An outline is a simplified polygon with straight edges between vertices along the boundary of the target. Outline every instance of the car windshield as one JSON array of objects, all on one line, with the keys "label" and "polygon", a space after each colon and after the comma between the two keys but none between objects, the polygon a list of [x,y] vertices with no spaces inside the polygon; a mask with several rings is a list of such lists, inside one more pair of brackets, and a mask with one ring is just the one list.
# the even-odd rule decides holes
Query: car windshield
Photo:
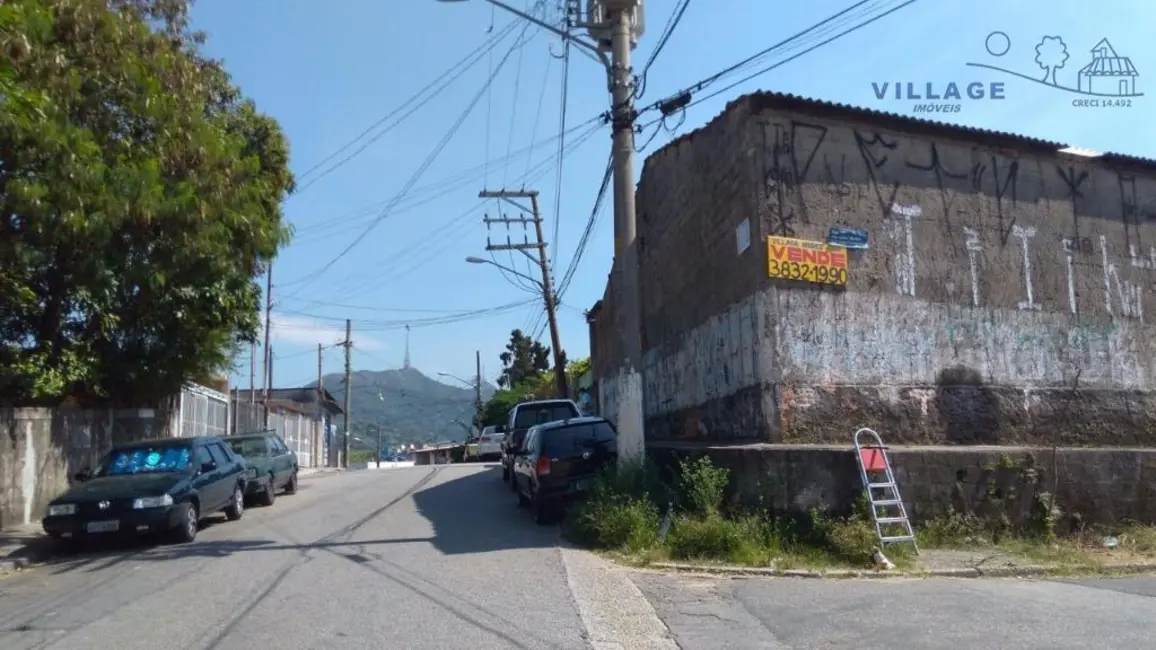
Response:
[{"label": "car windshield", "polygon": [[264,438],[247,438],[243,439],[236,439],[228,441],[230,447],[235,454],[248,458],[265,457],[269,455],[268,448]]},{"label": "car windshield", "polygon": [[573,405],[565,402],[541,404],[521,407],[515,417],[514,427],[519,429],[523,429],[538,424],[577,417],[578,415]]},{"label": "car windshield", "polygon": [[159,446],[137,447],[114,449],[108,454],[94,472],[94,476],[106,476],[129,475],[148,473],[181,472],[188,470],[190,463],[191,447],[183,445],[165,445]]}]

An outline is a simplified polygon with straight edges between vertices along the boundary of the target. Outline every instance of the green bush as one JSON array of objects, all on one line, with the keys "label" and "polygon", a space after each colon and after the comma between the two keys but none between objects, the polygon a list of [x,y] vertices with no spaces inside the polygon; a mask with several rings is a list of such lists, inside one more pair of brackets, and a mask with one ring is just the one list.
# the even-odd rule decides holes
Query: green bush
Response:
[{"label": "green bush", "polygon": [[662,481],[658,469],[646,460],[619,468],[609,468],[598,475],[592,482],[587,498],[573,508],[564,526],[567,536],[574,541],[597,549],[612,550],[642,551],[657,545],[661,514],[658,504],[670,496],[671,492]]},{"label": "green bush", "polygon": [[749,516],[733,519],[711,516],[702,518],[681,516],[675,519],[666,541],[667,549],[672,559],[689,560],[708,560],[723,561],[740,564],[767,564],[775,557],[777,549],[772,528],[759,517]]},{"label": "green bush", "polygon": [[694,460],[679,460],[680,482],[687,510],[696,515],[704,517],[716,517],[720,515],[726,490],[730,480],[729,470],[715,466],[709,457],[704,455]]}]

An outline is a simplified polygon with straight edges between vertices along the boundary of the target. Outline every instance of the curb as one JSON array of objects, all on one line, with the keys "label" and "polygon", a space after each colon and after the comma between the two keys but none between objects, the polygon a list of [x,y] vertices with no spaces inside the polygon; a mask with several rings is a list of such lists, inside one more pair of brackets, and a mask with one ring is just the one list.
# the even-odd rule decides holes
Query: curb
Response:
[{"label": "curb", "polygon": [[777,569],[769,567],[746,567],[727,565],[703,565],[661,562],[646,565],[650,568],[681,573],[693,573],[732,576],[748,576],[819,579],[875,579],[945,577],[952,578],[1020,578],[1050,576],[1070,572],[1076,573],[1085,572],[1104,574],[1130,574],[1156,572],[1156,562],[1107,565],[1099,567],[1075,567],[1032,565],[984,568],[969,567],[907,571],[893,570],[849,569],[834,569],[823,571],[799,569]]}]

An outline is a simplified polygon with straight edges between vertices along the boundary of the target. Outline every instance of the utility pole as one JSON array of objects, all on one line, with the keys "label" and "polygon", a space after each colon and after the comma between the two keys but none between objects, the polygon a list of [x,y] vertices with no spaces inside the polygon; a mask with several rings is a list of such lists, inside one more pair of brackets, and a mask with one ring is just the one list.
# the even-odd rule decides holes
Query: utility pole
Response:
[{"label": "utility pole", "polygon": [[318,343],[317,350],[318,355],[317,364],[317,382],[318,412],[317,416],[318,430],[317,429],[318,436],[315,440],[312,451],[315,464],[319,464],[319,460],[322,456],[323,442],[328,436],[328,429],[326,421],[326,413],[324,396],[323,373],[323,347],[321,343]]},{"label": "utility pole", "polygon": [[513,218],[502,217],[492,219],[487,216],[483,221],[488,225],[495,223],[503,223],[507,225],[518,223],[524,224],[533,223],[535,228],[536,242],[512,243],[507,236],[507,244],[494,244],[487,242],[486,251],[509,250],[517,250],[534,259],[526,250],[537,249],[538,255],[536,261],[540,269],[542,278],[539,284],[542,292],[548,319],[554,363],[554,369],[557,397],[564,397],[568,395],[565,370],[556,316],[556,297],[553,290],[538,201],[538,191],[501,191],[483,191],[479,193],[479,198],[493,198],[505,200],[518,207],[524,209],[514,199],[530,199],[532,218]]},{"label": "utility pole", "polygon": [[348,470],[349,461],[351,433],[350,429],[351,419],[352,374],[351,355],[352,342],[351,337],[351,320],[347,318],[345,339],[342,345],[345,349],[344,410],[343,465]]},{"label": "utility pole", "polygon": [[481,389],[482,377],[480,355],[480,349],[476,353],[475,403],[475,426],[479,433],[482,428],[482,416],[483,404],[481,396]]},{"label": "utility pole", "polygon": [[641,315],[642,302],[637,241],[634,167],[635,86],[632,65],[632,52],[643,29],[642,0],[592,0],[585,26],[600,52],[610,51],[609,79],[611,92],[612,154],[614,200],[615,264],[618,283],[615,312],[621,314],[618,330],[622,333],[624,358],[619,373],[619,409],[617,419],[619,462],[628,462],[641,456],[645,451],[643,403]]},{"label": "utility pole", "polygon": [[269,391],[271,387],[271,370],[272,356],[270,347],[271,333],[272,290],[273,284],[272,280],[273,264],[272,260],[268,264],[267,273],[264,344],[264,360],[262,369],[263,397],[262,401],[263,407],[262,425],[264,429],[268,427],[268,407]]}]

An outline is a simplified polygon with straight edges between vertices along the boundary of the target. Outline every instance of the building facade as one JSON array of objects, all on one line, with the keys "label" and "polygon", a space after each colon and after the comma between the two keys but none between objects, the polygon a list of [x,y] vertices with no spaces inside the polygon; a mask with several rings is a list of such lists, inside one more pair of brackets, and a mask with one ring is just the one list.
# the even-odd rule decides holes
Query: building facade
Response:
[{"label": "building facade", "polygon": [[[671,143],[646,159],[637,195],[644,354],[643,373],[647,439],[847,444],[854,429],[870,425],[894,443],[945,444],[1139,445],[1150,442],[1155,413],[1156,348],[1150,314],[1156,279],[1156,162],[1071,149],[1062,144],[937,123],[777,94],[741,97],[710,124]],[[621,361],[613,273],[603,298],[589,314],[599,409],[613,420],[619,401],[616,378]]]}]

